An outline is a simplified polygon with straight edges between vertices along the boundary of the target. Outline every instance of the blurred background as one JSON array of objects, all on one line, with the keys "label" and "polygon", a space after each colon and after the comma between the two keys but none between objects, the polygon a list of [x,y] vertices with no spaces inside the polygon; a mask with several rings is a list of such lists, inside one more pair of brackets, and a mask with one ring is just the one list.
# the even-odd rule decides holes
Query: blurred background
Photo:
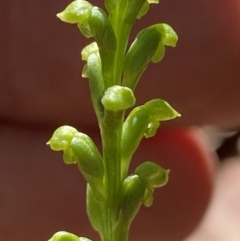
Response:
[{"label": "blurred background", "polygon": [[[240,206],[231,200],[240,200],[234,193],[240,193],[239,141],[240,105],[239,97],[240,81],[240,5],[238,0],[204,0],[200,1],[182,0],[162,0],[159,5],[152,5],[148,14],[136,23],[131,37],[131,41],[140,29],[158,22],[165,22],[171,25],[179,35],[179,41],[176,49],[168,48],[164,60],[158,65],[150,64],[136,90],[136,96],[138,104],[157,97],[167,100],[172,106],[182,114],[181,118],[162,125],[162,130],[157,137],[144,145],[134,159],[147,158],[149,153],[167,167],[171,167],[173,175],[172,181],[156,197],[156,203],[152,210],[145,210],[136,223],[131,234],[131,240],[145,241],[145,233],[149,231],[149,239],[154,240],[175,241],[184,240],[197,226],[201,219],[203,224],[189,240],[235,241],[240,236],[238,228],[240,224],[239,212]],[[39,1],[22,0],[0,1],[0,175],[0,238],[6,241],[19,240],[47,240],[56,231],[64,229],[98,240],[97,236],[91,229],[85,213],[85,184],[76,167],[72,166],[66,167],[62,162],[60,153],[52,153],[45,144],[56,127],[65,124],[73,125],[90,135],[99,144],[99,136],[95,116],[91,106],[87,80],[80,77],[83,64],[80,54],[83,47],[93,40],[84,38],[75,26],[70,26],[59,21],[54,15],[63,10],[70,1],[65,0]],[[208,212],[205,219],[202,219],[210,201],[215,205],[215,201],[228,190],[233,190],[225,208],[228,217],[215,215],[214,221],[208,218]],[[225,188],[212,192],[219,184],[219,180],[225,180]],[[210,223],[218,223],[217,219],[222,221],[207,232],[205,228]],[[103,1],[90,1],[104,8]],[[217,228],[225,232],[221,235],[213,231]],[[228,165],[230,157],[235,159]],[[151,222],[147,219],[155,214]],[[229,170],[228,174],[221,170]]]}]

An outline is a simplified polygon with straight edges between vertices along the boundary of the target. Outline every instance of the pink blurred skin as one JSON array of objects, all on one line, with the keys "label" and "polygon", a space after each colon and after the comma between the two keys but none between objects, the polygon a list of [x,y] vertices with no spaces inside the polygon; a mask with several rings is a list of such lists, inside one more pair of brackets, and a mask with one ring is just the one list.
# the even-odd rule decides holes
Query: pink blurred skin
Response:
[{"label": "pink blurred skin", "polygon": [[[240,30],[240,5],[238,0],[191,1],[165,0],[158,6],[153,6],[148,16],[138,23],[134,33],[145,20],[144,25],[161,21],[171,24],[179,35],[179,43],[176,49],[168,49],[164,61],[158,65],[150,65],[137,89],[136,96],[139,104],[156,96],[165,99],[169,102],[182,114],[181,118],[162,125],[162,129],[155,138],[144,141],[134,158],[133,169],[139,162],[149,159],[156,161],[165,167],[171,169],[169,185],[156,191],[153,208],[143,210],[137,217],[130,234],[131,240],[145,240],[146,234],[149,240],[158,240],[173,241],[182,240],[190,234],[186,241],[210,240],[215,241],[240,239],[238,226],[240,221],[239,214],[240,165],[238,157],[228,161],[222,166],[218,165],[215,153],[211,152],[206,138],[200,130],[189,126],[215,125],[230,129],[239,126],[240,120],[239,82],[240,72]],[[5,241],[20,240],[33,240],[38,241],[47,240],[54,232],[64,229],[98,240],[97,236],[91,229],[85,213],[85,184],[75,166],[65,166],[61,160],[61,155],[51,152],[45,144],[54,129],[60,124],[69,124],[78,126],[79,130],[86,132],[98,141],[98,133],[96,129],[96,121],[91,107],[87,80],[80,79],[81,62],[78,54],[86,42],[76,29],[62,23],[54,18],[54,14],[64,8],[68,2],[60,1],[52,1],[47,4],[40,1],[31,1],[25,5],[17,1],[4,1],[0,10],[5,22],[1,22],[4,36],[1,40],[2,74],[0,85],[0,113],[2,120],[0,136],[0,185],[0,235]]]}]

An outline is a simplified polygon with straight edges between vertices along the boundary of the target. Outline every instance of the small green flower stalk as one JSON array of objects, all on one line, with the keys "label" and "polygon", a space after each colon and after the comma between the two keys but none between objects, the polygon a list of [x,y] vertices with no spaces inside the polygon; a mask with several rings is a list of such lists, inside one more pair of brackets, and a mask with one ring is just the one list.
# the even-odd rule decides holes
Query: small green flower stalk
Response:
[{"label": "small green flower stalk", "polygon": [[[132,174],[127,173],[133,155],[143,138],[148,138],[154,136],[161,122],[180,116],[167,102],[161,99],[154,99],[134,108],[135,102],[134,90],[141,76],[150,62],[156,63],[162,60],[166,46],[175,47],[178,39],[177,35],[169,25],[162,23],[150,26],[140,31],[132,44],[127,43],[134,22],[146,14],[151,3],[158,3],[158,0],[105,0],[106,12],[100,8],[84,0],[75,0],[67,6],[65,10],[57,15],[62,21],[72,24],[76,24],[81,33],[88,38],[92,38],[93,42],[82,50],[82,58],[86,63],[82,72],[82,76],[89,79],[92,103],[98,120],[102,143],[102,148],[100,152],[90,137],[69,126],[62,126],[57,129],[48,143],[51,149],[57,151],[63,151],[63,159],[66,164],[76,164],[87,183],[87,212],[92,226],[99,234],[102,241],[126,241],[131,223],[142,204],[147,207],[152,206],[154,189],[167,183],[169,170],[165,170],[157,164],[148,160],[139,165]],[[53,235],[49,241],[91,241],[86,238],[79,237],[73,234],[62,231]],[[129,115],[125,118],[125,110],[132,108]]]}]

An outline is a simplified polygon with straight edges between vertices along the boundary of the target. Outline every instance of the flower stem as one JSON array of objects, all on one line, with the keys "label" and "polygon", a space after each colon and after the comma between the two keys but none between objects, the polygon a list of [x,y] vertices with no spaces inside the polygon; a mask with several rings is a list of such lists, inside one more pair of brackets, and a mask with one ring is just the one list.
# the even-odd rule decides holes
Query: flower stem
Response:
[{"label": "flower stem", "polygon": [[116,196],[120,188],[121,176],[121,155],[119,146],[121,146],[121,138],[123,119],[123,111],[116,111],[116,112],[105,110],[103,118],[100,125],[101,134],[102,138],[103,152],[103,157],[105,169],[105,182],[107,197],[107,201],[110,207],[114,205],[114,201],[116,201]]}]

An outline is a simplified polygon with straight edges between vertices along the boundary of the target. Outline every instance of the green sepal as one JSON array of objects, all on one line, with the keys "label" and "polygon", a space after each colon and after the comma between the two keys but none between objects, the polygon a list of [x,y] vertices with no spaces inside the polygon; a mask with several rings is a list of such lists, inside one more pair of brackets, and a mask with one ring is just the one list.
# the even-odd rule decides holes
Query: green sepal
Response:
[{"label": "green sepal", "polygon": [[90,239],[83,237],[78,237],[77,235],[64,231],[60,231],[56,233],[47,241],[91,241]]},{"label": "green sepal", "polygon": [[134,89],[135,88],[140,77],[146,68],[149,62],[153,56],[157,49],[160,41],[161,40],[161,36],[159,33],[158,29],[157,29],[153,27],[148,27],[148,28],[141,30],[137,35],[134,42],[133,42],[128,51],[126,55],[124,64],[123,73],[123,83],[122,81],[123,86],[126,86],[132,89]]},{"label": "green sepal", "polygon": [[165,101],[161,99],[154,99],[145,103],[144,105],[147,109],[149,114],[150,115],[152,120],[159,121],[165,121],[173,119],[177,117],[178,117],[182,116],[175,110]]},{"label": "green sepal", "polygon": [[94,36],[94,34],[93,34],[88,22],[88,21],[81,23],[77,23],[77,26],[80,31],[83,35],[84,36],[87,38],[95,37]]},{"label": "green sepal", "polygon": [[102,103],[105,108],[106,109],[110,111],[116,111],[125,110],[133,106],[134,106],[136,100],[134,96],[133,92],[130,88],[117,85],[115,85],[110,87],[105,91],[105,92],[101,100]]},{"label": "green sepal", "polygon": [[130,47],[126,55],[124,64],[123,73],[123,79],[122,84],[129,87],[133,90],[137,84],[139,79],[147,67],[148,63],[151,61],[156,63],[163,59],[165,52],[165,45],[168,46],[175,47],[178,39],[177,35],[174,31],[169,25],[165,24],[155,24],[140,31],[137,35],[134,41]]},{"label": "green sepal", "polygon": [[84,177],[91,187],[94,193],[95,198],[99,200],[105,200],[106,196],[106,195],[103,182],[104,176],[104,168],[103,161],[102,157],[94,143],[90,137],[85,134],[81,133],[78,133],[73,139],[71,143],[71,152],[77,162],[78,167]]},{"label": "green sepal", "polygon": [[[119,1],[119,7],[118,7],[120,11],[119,12],[122,16],[123,22],[128,26],[132,26],[135,21],[137,18],[142,8],[145,3],[146,0],[121,0],[123,1]],[[125,14],[122,14],[123,13]]]},{"label": "green sepal", "polygon": [[129,163],[133,154],[136,150],[140,143],[148,127],[150,121],[150,117],[145,106],[139,106],[135,108],[134,108],[127,117],[124,123],[123,124],[122,132],[121,145],[121,154],[122,162],[121,160],[122,177],[125,177],[126,174],[128,169]]},{"label": "green sepal", "polygon": [[150,4],[158,4],[159,2],[159,0],[148,0],[146,1]]},{"label": "green sepal", "polygon": [[143,205],[146,207],[150,207],[153,203],[154,198],[153,195],[153,190],[146,188],[145,191],[143,201]]},{"label": "green sepal", "polygon": [[160,42],[154,54],[151,59],[151,60],[153,63],[157,63],[161,61],[163,58],[165,54],[165,45],[161,42]]},{"label": "green sepal", "polygon": [[89,78],[88,67],[86,63],[83,67],[82,71],[82,75],[80,75],[84,78]]},{"label": "green sepal", "polygon": [[[85,5],[86,1],[78,0],[73,2],[61,13],[57,15],[60,19],[69,23],[76,23],[79,29],[85,37],[89,38],[90,37],[94,37],[99,49],[100,59],[101,57],[102,73],[103,77],[106,87],[111,87],[113,80],[113,67],[115,59],[115,53],[117,45],[114,31],[108,17],[104,11],[100,8],[95,6],[89,5],[92,7],[87,8],[87,12],[85,9]],[[77,7],[74,6],[77,5]],[[81,6],[84,5],[84,7]]]},{"label": "green sepal", "polygon": [[166,184],[168,180],[168,178],[169,170],[167,170],[163,168],[159,165],[153,162],[149,161],[148,161],[141,164],[136,168],[135,172],[140,178],[143,182],[147,188],[151,189],[152,188],[160,187]]},{"label": "green sepal", "polygon": [[99,54],[99,50],[98,46],[96,42],[91,42],[93,43],[89,44],[83,48],[81,52],[82,60],[83,60],[87,61],[90,55],[94,53],[97,54]]},{"label": "green sepal", "polygon": [[93,106],[99,122],[100,122],[101,117],[103,116],[104,108],[101,102],[101,99],[105,88],[103,79],[102,74],[102,70],[100,57],[98,53],[93,53],[88,57],[87,64],[87,72],[89,79],[89,86],[91,91],[91,95]]},{"label": "green sepal", "polygon": [[49,144],[52,150],[65,152],[64,157],[64,161],[68,164],[77,162],[81,168],[80,168],[83,173],[98,178],[103,178],[104,169],[103,166],[103,161],[101,156],[97,148],[94,143],[88,135],[79,132],[74,128],[70,126],[65,125],[58,128],[54,133],[52,137],[47,144]]},{"label": "green sepal", "polygon": [[170,25],[163,23],[161,24],[157,24],[156,27],[158,28],[160,33],[161,33],[162,37],[162,43],[167,46],[173,47],[177,47],[176,46],[178,40],[178,36],[174,30]]},{"label": "green sepal", "polygon": [[88,135],[78,132],[74,137],[71,142],[71,148],[72,154],[77,160],[77,162],[82,172],[85,174],[101,179],[103,178],[104,171],[103,162],[101,155],[98,150],[91,138]]},{"label": "green sepal", "polygon": [[57,14],[57,17],[61,19],[63,21],[72,24],[80,23],[84,23],[87,20],[91,13],[91,10],[93,6],[88,2],[84,0],[76,0],[72,2],[63,10],[63,11]]},{"label": "green sepal", "polygon": [[96,114],[99,121],[103,113],[103,107],[101,101],[102,96],[105,88],[104,85],[102,73],[101,58],[100,60],[99,50],[98,46],[96,42],[93,42],[85,47],[82,51],[81,53],[82,57],[82,59],[87,61],[83,68],[82,73],[83,76],[89,78],[89,84],[91,95],[93,106]]},{"label": "green sepal", "polygon": [[87,213],[90,221],[93,228],[101,234],[103,229],[103,204],[95,198],[95,197],[91,188],[89,184],[87,186],[87,198],[86,196],[87,202]]},{"label": "green sepal", "polygon": [[122,219],[126,222],[131,222],[137,213],[142,203],[144,195],[145,189],[145,187],[142,181],[139,177],[138,175],[130,175],[123,181],[119,197],[118,206],[119,214]]},{"label": "green sepal", "polygon": [[97,7],[93,7],[92,10],[91,15],[88,22],[89,25],[92,33],[98,46],[101,59],[102,71],[103,78],[106,88],[111,86],[113,81],[113,65],[114,65],[116,46],[117,48],[116,38],[111,24],[108,17],[105,12],[101,9]]},{"label": "green sepal", "polygon": [[63,160],[65,164],[75,164],[77,163],[77,159],[76,158],[72,152],[72,150],[70,146],[69,148],[63,151]]},{"label": "green sepal", "polygon": [[144,134],[144,137],[147,138],[153,137],[156,133],[158,128],[159,128],[160,124],[160,122],[155,120],[151,120],[148,125],[146,130]]},{"label": "green sepal", "polygon": [[181,115],[171,107],[166,101],[159,99],[155,99],[147,102],[144,105],[134,108],[127,117],[123,124],[122,132],[121,145],[121,160],[122,178],[124,178],[127,172],[130,162],[132,156],[136,150],[140,143],[143,137],[148,138],[154,136],[156,132],[160,125],[160,121],[164,121],[176,118]]},{"label": "green sepal", "polygon": [[163,186],[168,182],[168,178],[170,170],[163,169],[161,166],[153,162],[148,161],[141,164],[136,168],[135,172],[140,178],[146,187],[144,195],[143,203],[146,207],[150,207],[152,205],[153,201],[153,193],[156,187],[157,188]]},{"label": "green sepal", "polygon": [[91,241],[91,240],[85,237],[79,237],[79,241]]},{"label": "green sepal", "polygon": [[51,138],[47,143],[47,145],[50,145],[50,148],[55,151],[60,151],[68,149],[74,136],[78,133],[77,129],[67,125],[65,125],[56,129]]},{"label": "green sepal", "polygon": [[61,126],[54,132],[53,136],[48,143],[53,150],[59,151],[63,150],[63,159],[66,164],[73,164],[77,163],[79,169],[83,175],[85,179],[91,186],[94,191],[94,196],[100,200],[105,199],[105,191],[103,187],[104,170],[103,161],[102,157],[94,143],[90,137],[85,134],[78,132],[75,128],[68,126]]},{"label": "green sepal", "polygon": [[160,3],[159,2],[159,0],[145,0],[145,2],[139,12],[137,18],[139,19],[147,13],[149,9],[149,5],[153,3],[156,4]]},{"label": "green sepal", "polygon": [[149,5],[148,1],[145,1],[138,13],[137,18],[138,19],[139,19],[145,15],[148,11],[149,9]]}]

